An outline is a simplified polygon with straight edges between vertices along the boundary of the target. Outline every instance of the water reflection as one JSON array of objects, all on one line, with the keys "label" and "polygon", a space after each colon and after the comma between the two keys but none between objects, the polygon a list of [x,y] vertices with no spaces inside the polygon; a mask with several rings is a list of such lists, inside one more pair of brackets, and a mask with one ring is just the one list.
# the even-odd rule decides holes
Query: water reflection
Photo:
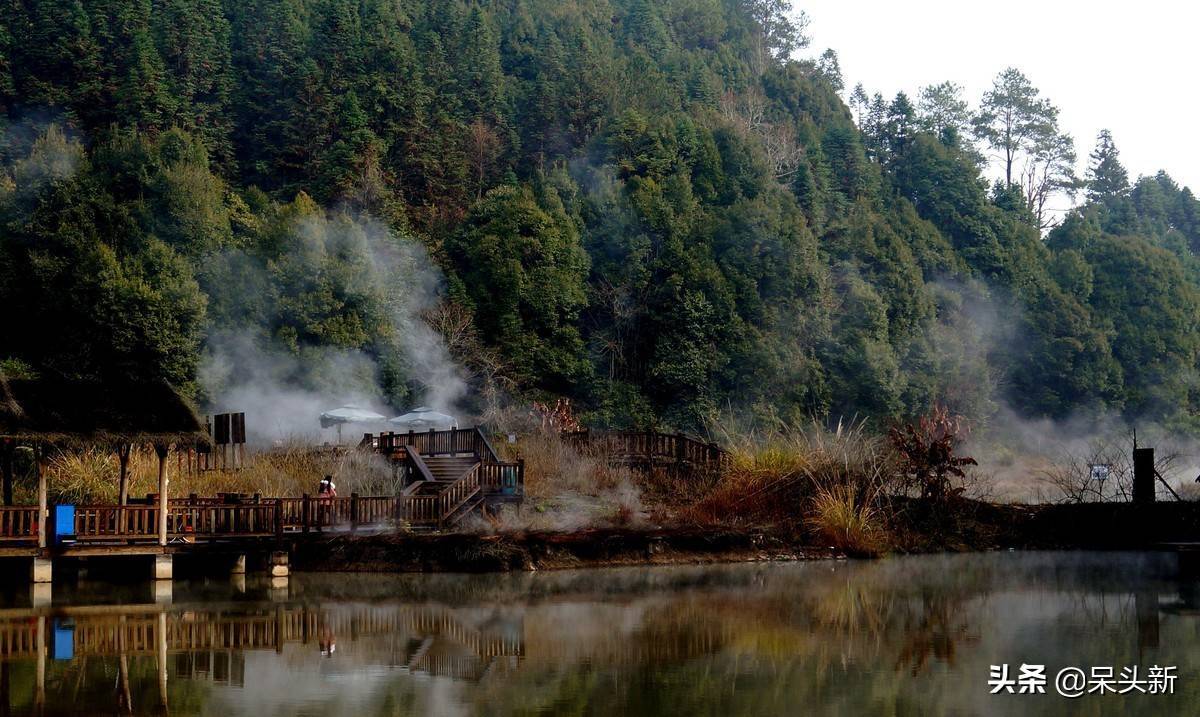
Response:
[{"label": "water reflection", "polygon": [[[1194,714],[1199,705],[1196,677],[1200,676],[1200,579],[1179,571],[1175,557],[1164,554],[1074,554],[926,556],[867,563],[823,563],[631,569],[489,576],[295,576],[286,590],[253,581],[178,583],[169,604],[153,602],[149,587],[84,585],[56,592],[54,605],[34,608],[12,593],[0,614],[0,714],[362,715],[429,714],[879,714]],[[1177,694],[1090,697],[1071,702],[1055,695],[991,696],[986,685],[989,664],[1026,662],[1063,666],[1177,665]]]}]

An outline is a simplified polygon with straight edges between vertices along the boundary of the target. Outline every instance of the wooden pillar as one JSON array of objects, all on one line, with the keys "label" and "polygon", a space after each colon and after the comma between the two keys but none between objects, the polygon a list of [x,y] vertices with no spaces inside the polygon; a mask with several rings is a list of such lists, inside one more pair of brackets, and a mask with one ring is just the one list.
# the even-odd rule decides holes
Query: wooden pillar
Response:
[{"label": "wooden pillar", "polygon": [[47,548],[48,516],[48,495],[47,474],[44,463],[45,459],[45,446],[38,444],[34,444],[35,464],[38,486],[38,503],[39,507],[38,518],[38,538],[39,548],[43,549]]},{"label": "wooden pillar", "polygon": [[168,496],[168,483],[166,458],[169,452],[169,446],[164,444],[155,444],[155,451],[158,458],[158,533],[159,545],[165,547],[167,543],[169,501]]},{"label": "wooden pillar", "polygon": [[354,532],[358,526],[359,518],[359,495],[355,492],[351,492],[350,515],[351,531]]},{"label": "wooden pillar", "polygon": [[129,492],[128,485],[128,466],[132,448],[132,444],[128,443],[122,443],[117,446],[117,453],[119,461],[119,504],[123,506],[127,505]]},{"label": "wooden pillar", "polygon": [[302,496],[302,532],[306,534],[310,532],[311,524],[311,499],[309,494],[305,493]]}]

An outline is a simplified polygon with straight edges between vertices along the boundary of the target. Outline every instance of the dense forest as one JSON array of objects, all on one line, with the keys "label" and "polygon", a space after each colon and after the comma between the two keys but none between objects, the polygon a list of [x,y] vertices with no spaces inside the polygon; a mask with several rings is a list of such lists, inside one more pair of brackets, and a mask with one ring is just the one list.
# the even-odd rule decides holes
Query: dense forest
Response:
[{"label": "dense forest", "polygon": [[[945,82],[890,99],[844,85],[835,53],[810,50],[803,16],[777,0],[0,0],[0,359],[7,374],[169,381],[203,402],[215,391],[199,370],[224,335],[297,359],[287,380],[318,389],[343,367],[328,357],[353,354],[383,401],[401,409],[418,400],[430,381],[412,357],[413,326],[397,319],[396,305],[419,308],[421,322],[439,332],[470,383],[465,410],[490,390],[525,399],[567,395],[594,424],[698,428],[727,413],[778,418],[911,415],[938,401],[981,420],[1005,404],[1030,417],[1121,413],[1199,429],[1200,201],[1165,175],[1128,178],[1111,135],[1102,134],[1079,177],[1073,140],[1058,131],[1055,107],[1017,70],[1004,70],[979,102]],[[440,274],[437,288],[420,279],[425,268]],[[1055,201],[1073,199],[1074,210],[1055,212]]]}]

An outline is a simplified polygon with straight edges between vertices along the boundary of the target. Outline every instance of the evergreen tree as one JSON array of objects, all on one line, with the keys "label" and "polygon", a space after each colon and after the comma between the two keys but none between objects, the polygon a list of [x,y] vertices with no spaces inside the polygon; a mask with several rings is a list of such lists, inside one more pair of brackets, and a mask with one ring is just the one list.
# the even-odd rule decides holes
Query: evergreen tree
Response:
[{"label": "evergreen tree", "polygon": [[1087,198],[1094,202],[1102,202],[1125,196],[1129,189],[1128,174],[1119,159],[1119,153],[1109,130],[1105,129],[1098,134],[1095,148],[1090,155],[1090,160],[1087,172]]}]

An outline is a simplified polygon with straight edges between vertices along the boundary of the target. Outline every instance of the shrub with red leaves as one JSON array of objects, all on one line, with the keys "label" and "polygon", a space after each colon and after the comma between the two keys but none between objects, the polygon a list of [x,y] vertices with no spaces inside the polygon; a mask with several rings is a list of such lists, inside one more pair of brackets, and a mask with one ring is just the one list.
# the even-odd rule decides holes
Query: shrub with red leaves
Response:
[{"label": "shrub with red leaves", "polygon": [[963,488],[953,480],[965,476],[964,467],[978,464],[971,456],[955,456],[956,447],[970,434],[962,416],[951,414],[945,406],[936,403],[928,415],[920,417],[916,422],[893,426],[889,432],[890,441],[899,455],[906,485],[910,489],[919,489],[921,498],[940,501],[961,495]]}]

